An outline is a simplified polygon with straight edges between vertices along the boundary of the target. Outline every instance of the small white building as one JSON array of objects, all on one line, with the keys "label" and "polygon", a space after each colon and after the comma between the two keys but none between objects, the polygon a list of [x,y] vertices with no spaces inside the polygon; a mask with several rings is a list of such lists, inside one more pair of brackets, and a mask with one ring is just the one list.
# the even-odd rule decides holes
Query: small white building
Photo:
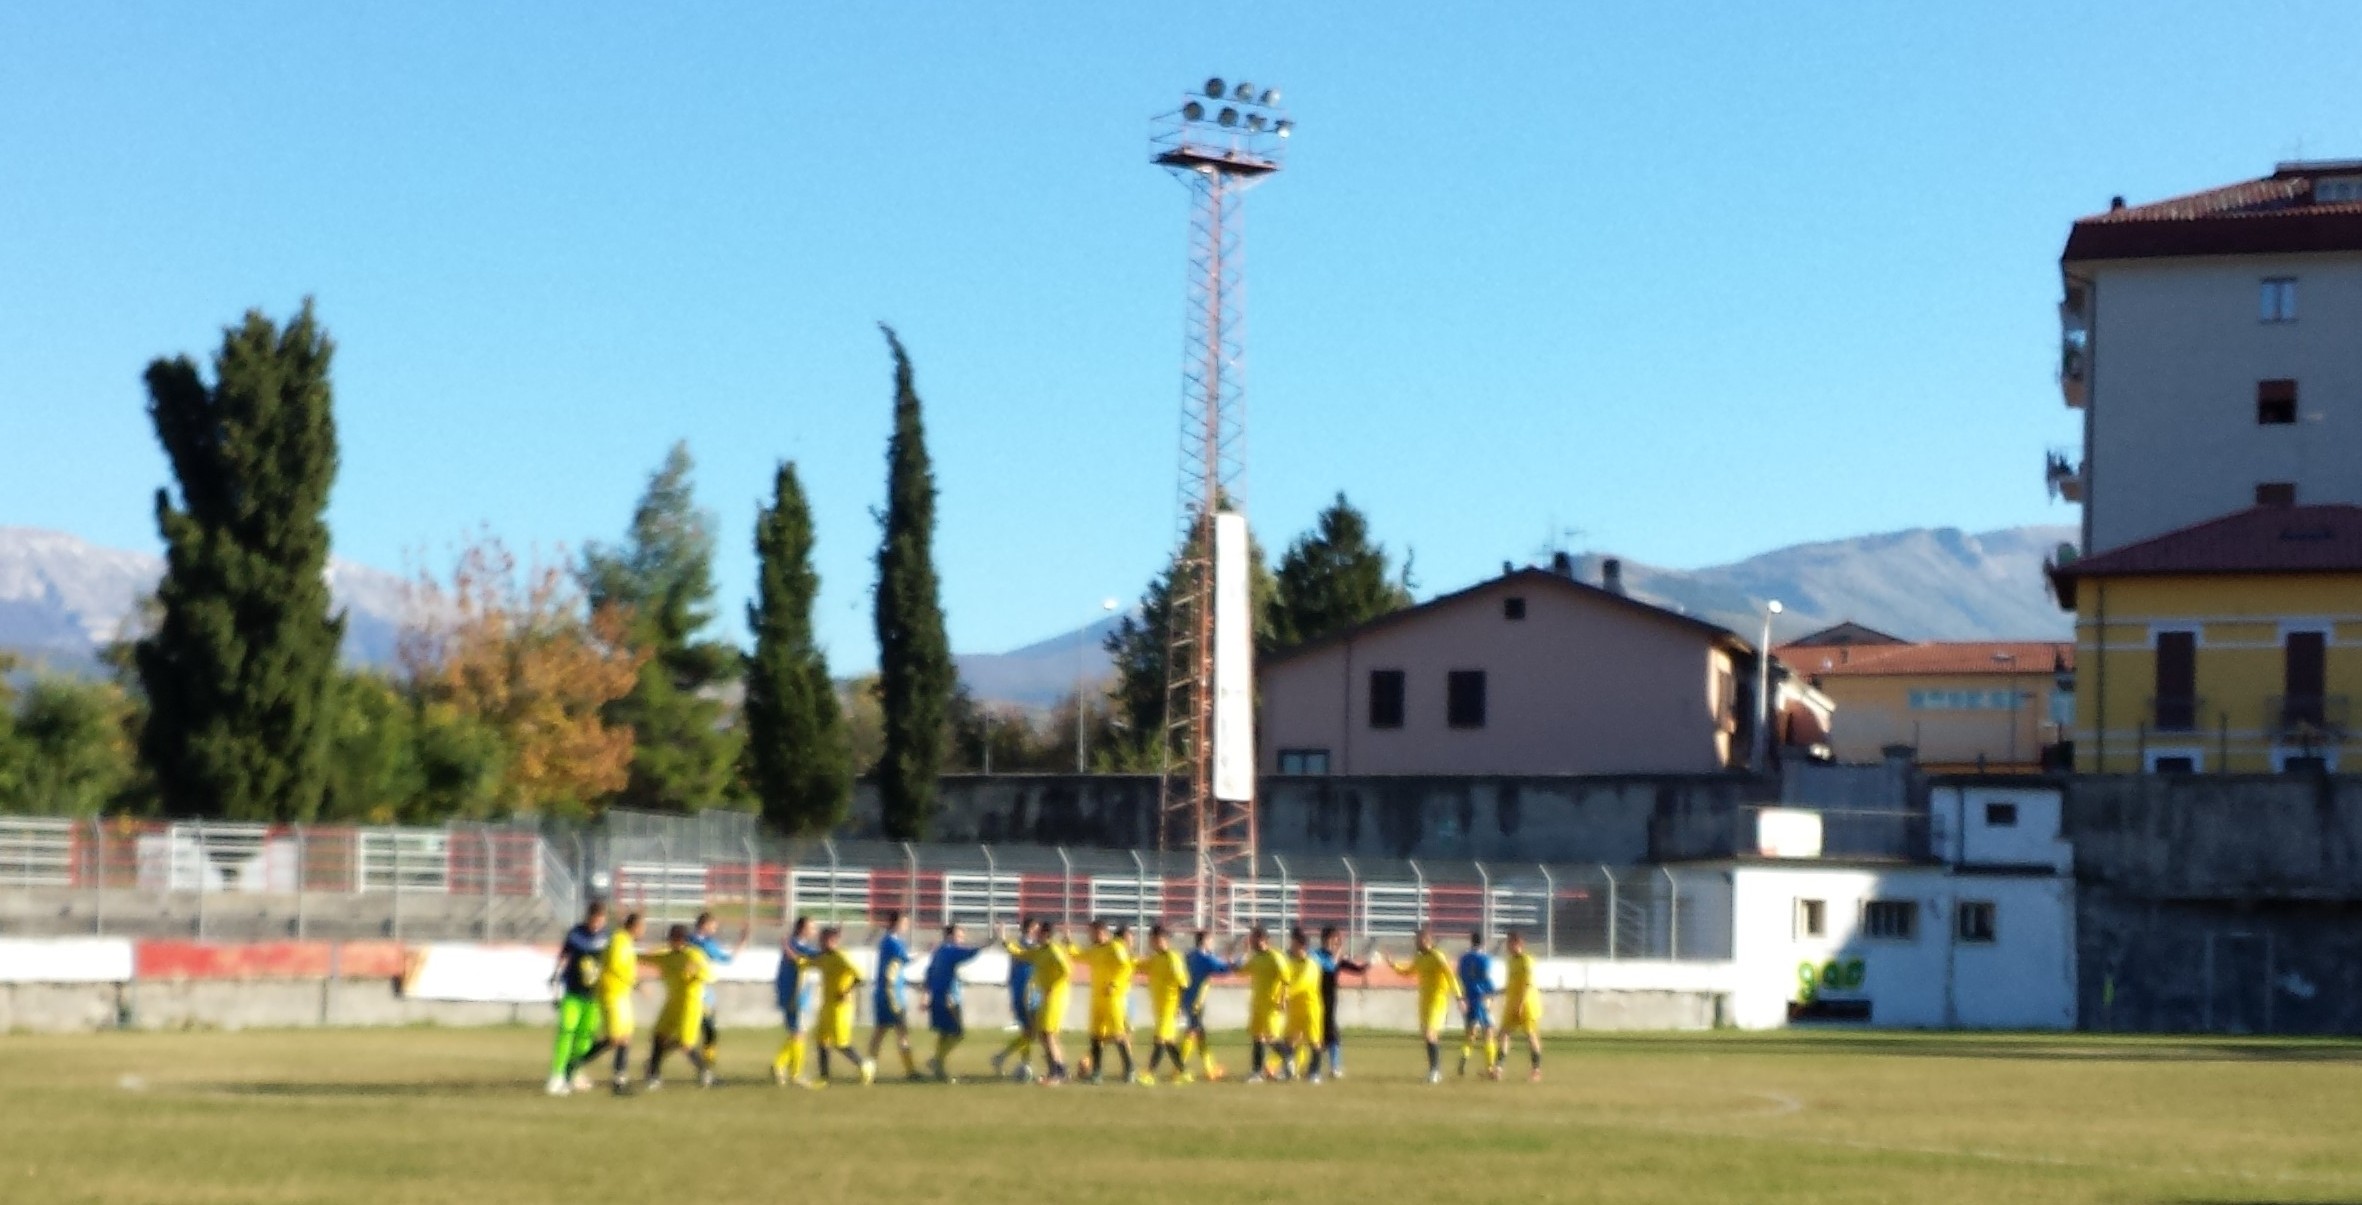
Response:
[{"label": "small white building", "polygon": [[1933,862],[1904,864],[1796,857],[1761,857],[1730,863],[1733,959],[1729,1022],[1748,1029],[1819,1023],[1916,1028],[2065,1029],[2076,1024],[2075,899],[2071,849],[2060,837],[2060,791],[2047,783],[2001,779],[1989,783],[1936,786],[1929,807]]}]

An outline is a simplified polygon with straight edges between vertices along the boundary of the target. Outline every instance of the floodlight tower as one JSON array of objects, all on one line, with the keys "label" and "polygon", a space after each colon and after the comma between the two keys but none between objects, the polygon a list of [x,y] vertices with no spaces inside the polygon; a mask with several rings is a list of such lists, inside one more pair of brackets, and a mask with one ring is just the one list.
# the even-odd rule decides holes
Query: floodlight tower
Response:
[{"label": "floodlight tower", "polygon": [[1244,507],[1246,456],[1243,295],[1243,193],[1279,172],[1293,127],[1276,90],[1215,77],[1157,122],[1151,158],[1189,188],[1192,200],[1185,363],[1180,425],[1179,536],[1168,626],[1166,709],[1160,780],[1160,835],[1167,844],[1185,833],[1197,865],[1195,907],[1200,923],[1209,922],[1214,881],[1243,871],[1252,876],[1257,844],[1254,791],[1252,623]]}]

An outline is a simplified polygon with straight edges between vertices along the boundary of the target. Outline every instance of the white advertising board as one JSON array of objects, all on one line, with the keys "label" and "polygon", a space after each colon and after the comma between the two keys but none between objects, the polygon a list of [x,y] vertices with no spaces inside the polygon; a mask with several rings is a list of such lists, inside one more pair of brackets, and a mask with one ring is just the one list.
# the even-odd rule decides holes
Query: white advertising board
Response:
[{"label": "white advertising board", "polygon": [[1253,693],[1252,629],[1249,590],[1249,539],[1245,516],[1232,512],[1218,512],[1214,524],[1214,691],[1212,725],[1214,798],[1226,801],[1251,801],[1254,796],[1255,761],[1252,705]]}]

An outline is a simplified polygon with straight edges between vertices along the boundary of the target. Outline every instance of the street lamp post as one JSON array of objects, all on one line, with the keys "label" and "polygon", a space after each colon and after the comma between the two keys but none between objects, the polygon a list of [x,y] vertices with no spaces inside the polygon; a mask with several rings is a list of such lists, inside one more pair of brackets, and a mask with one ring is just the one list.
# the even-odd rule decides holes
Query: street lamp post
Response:
[{"label": "street lamp post", "polygon": [[[1077,750],[1076,773],[1080,775],[1087,773],[1087,717],[1088,713],[1086,687],[1087,669],[1087,656],[1090,645],[1089,637],[1091,625],[1087,624],[1084,630],[1084,638],[1078,642],[1076,690],[1077,722]],[[1120,606],[1116,598],[1104,598],[1101,604],[1102,615],[1111,614]]]},{"label": "street lamp post", "polygon": [[1773,617],[1784,611],[1781,601],[1774,599],[1766,603],[1762,627],[1762,637],[1758,652],[1758,672],[1755,725],[1753,735],[1752,764],[1759,774],[1769,769],[1771,703],[1770,692],[1770,667]]}]

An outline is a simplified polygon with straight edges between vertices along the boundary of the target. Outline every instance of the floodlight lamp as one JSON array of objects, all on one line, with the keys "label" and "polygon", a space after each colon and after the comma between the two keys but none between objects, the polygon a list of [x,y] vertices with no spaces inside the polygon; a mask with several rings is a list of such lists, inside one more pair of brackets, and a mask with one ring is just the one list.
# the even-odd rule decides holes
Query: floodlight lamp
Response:
[{"label": "floodlight lamp", "polygon": [[1204,106],[1193,99],[1184,105],[1181,112],[1184,119],[1192,122],[1202,120],[1205,114]]},{"label": "floodlight lamp", "polygon": [[1236,108],[1226,106],[1220,112],[1218,118],[1219,124],[1224,127],[1234,127],[1238,122],[1240,114]]},{"label": "floodlight lamp", "polygon": [[1266,116],[1258,113],[1248,115],[1247,124],[1250,130],[1259,132],[1265,129],[1267,122]]},{"label": "floodlight lamp", "polygon": [[1226,83],[1219,77],[1210,77],[1206,82],[1204,91],[1206,96],[1213,99],[1221,99],[1227,95]]},{"label": "floodlight lamp", "polygon": [[1262,91],[1259,103],[1267,107],[1274,106],[1279,102],[1280,94],[1276,88],[1267,88]]},{"label": "floodlight lamp", "polygon": [[1252,84],[1242,81],[1236,85],[1233,95],[1235,99],[1252,103],[1255,98],[1256,92]]},{"label": "floodlight lamp", "polygon": [[1275,127],[1277,135],[1282,138],[1287,138],[1292,135],[1293,123],[1291,119],[1282,119],[1277,122]]}]

